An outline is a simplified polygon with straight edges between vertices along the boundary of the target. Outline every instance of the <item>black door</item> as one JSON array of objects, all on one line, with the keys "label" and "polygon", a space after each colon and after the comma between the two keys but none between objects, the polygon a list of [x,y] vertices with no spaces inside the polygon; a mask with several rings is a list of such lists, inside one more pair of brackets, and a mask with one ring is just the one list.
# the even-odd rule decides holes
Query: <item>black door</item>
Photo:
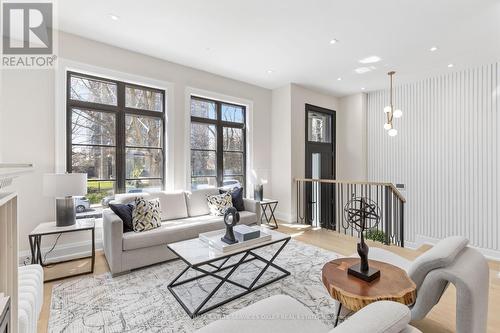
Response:
[{"label": "black door", "polygon": [[[305,177],[315,179],[335,179],[335,111],[306,104],[306,121],[305,154]],[[305,204],[305,211],[308,224],[319,227],[331,229],[335,229],[335,222],[334,206],[335,202],[334,193],[334,184],[322,183],[312,182],[314,183],[306,183]]]}]

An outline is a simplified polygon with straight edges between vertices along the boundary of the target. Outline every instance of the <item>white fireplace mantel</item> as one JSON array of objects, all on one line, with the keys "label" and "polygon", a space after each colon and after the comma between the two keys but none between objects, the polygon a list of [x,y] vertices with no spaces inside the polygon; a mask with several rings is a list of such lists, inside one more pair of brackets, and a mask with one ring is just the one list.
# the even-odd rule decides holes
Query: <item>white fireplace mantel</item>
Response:
[{"label": "white fireplace mantel", "polygon": [[[0,191],[0,262],[2,266],[0,270],[0,295],[10,297],[10,323],[12,332],[18,332],[18,237],[17,214],[17,194],[3,191]],[[0,163],[0,190],[12,184],[14,178],[33,171],[33,164],[28,164]]]},{"label": "white fireplace mantel", "polygon": [[23,174],[28,173],[33,171],[33,165],[28,163],[24,164],[4,163],[0,163],[0,189],[1,189],[12,184],[13,179]]}]

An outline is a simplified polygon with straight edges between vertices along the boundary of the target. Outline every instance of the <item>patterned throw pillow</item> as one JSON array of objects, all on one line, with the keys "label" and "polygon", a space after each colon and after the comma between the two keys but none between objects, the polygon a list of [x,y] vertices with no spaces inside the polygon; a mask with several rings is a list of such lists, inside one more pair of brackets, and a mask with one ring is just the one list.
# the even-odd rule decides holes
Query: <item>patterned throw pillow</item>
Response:
[{"label": "patterned throw pillow", "polygon": [[233,207],[232,202],[232,198],[231,193],[227,192],[222,194],[216,195],[211,195],[207,196],[208,205],[210,209],[211,215],[222,216],[224,215],[226,209],[232,207]]},{"label": "patterned throw pillow", "polygon": [[160,204],[159,199],[147,200],[143,198],[138,197],[135,201],[135,206],[133,211],[132,218],[133,228],[135,232],[140,232],[150,230],[161,226],[160,209]]}]

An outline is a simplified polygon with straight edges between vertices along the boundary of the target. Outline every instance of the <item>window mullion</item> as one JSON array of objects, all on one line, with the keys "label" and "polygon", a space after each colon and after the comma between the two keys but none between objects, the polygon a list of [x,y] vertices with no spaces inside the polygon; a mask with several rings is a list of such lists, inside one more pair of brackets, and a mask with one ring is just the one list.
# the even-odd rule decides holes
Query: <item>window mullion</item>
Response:
[{"label": "window mullion", "polygon": [[126,193],[126,168],[125,131],[125,83],[118,83],[117,88],[117,97],[118,111],[116,117],[116,146],[117,144],[116,153],[116,165],[117,193]]},{"label": "window mullion", "polygon": [[223,185],[223,132],[221,104],[220,102],[216,102],[217,114],[217,150],[216,154],[217,158],[217,183],[219,187]]}]

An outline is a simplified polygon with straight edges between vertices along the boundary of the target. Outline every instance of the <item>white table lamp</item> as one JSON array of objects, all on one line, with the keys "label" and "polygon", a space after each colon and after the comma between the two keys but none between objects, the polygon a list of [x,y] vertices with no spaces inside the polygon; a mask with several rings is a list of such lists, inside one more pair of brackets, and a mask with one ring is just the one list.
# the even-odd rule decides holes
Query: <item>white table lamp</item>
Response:
[{"label": "white table lamp", "polygon": [[43,190],[45,196],[56,198],[56,226],[60,227],[73,225],[76,221],[76,214],[73,196],[83,196],[87,194],[87,174],[79,173],[68,173],[64,174],[45,174],[43,180]]}]

